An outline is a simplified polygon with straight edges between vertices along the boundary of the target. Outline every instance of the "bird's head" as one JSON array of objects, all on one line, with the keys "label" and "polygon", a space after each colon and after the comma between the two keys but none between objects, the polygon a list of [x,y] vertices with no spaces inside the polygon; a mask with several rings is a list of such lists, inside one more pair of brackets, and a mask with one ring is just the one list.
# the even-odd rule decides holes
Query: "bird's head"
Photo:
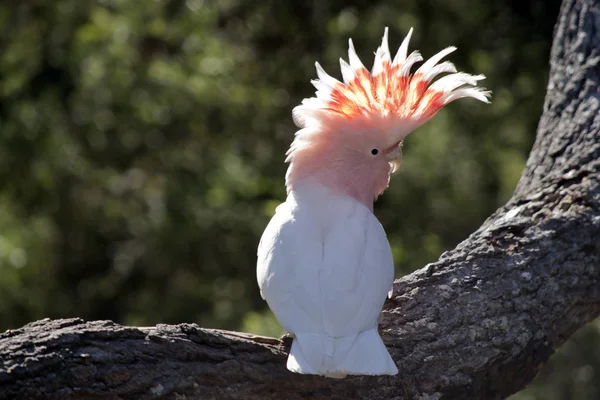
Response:
[{"label": "bird's head", "polygon": [[[412,74],[411,69],[414,64],[423,60],[418,50],[407,55],[408,45],[412,32],[411,28],[392,61],[388,45],[388,31],[386,27],[381,45],[377,50],[373,67],[369,73],[356,54],[352,41],[349,41],[349,62],[340,59],[343,83],[330,76],[316,63],[318,79],[311,81],[317,90],[316,97],[306,99],[293,110],[294,120],[299,129],[287,154],[290,165],[286,178],[287,191],[294,190],[294,185],[302,180],[310,178],[343,194],[351,196],[372,209],[374,200],[388,187],[390,175],[400,166],[402,142],[407,135],[430,119],[445,105],[459,98],[470,97],[488,103],[490,93],[475,85],[485,76],[458,73],[453,64],[447,61],[439,63],[442,58],[457,49],[449,47],[439,52],[424,63]],[[449,74],[431,83],[441,72]]]}]

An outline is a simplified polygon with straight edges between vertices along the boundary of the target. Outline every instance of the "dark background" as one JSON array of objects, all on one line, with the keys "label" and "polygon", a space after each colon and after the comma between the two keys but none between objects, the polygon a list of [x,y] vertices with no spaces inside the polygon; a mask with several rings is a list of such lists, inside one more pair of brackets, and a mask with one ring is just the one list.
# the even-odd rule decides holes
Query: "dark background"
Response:
[{"label": "dark background", "polygon": [[[191,322],[206,326],[276,335],[282,332],[259,295],[255,281],[256,246],[276,205],[285,199],[283,156],[294,135],[290,109],[313,93],[314,61],[318,60],[332,76],[339,76],[338,57],[346,57],[347,39],[351,36],[363,61],[368,67],[386,25],[390,27],[390,46],[394,52],[411,26],[415,28],[410,50],[419,49],[426,58],[450,44],[460,48],[450,58],[465,72],[486,74],[483,85],[494,92],[491,106],[467,99],[452,104],[405,141],[403,167],[392,179],[391,187],[376,205],[376,213],[386,229],[393,249],[398,277],[423,266],[467,237],[494,210],[511,196],[533,142],[547,84],[549,48],[560,1],[405,0],[396,2],[365,1],[143,0],[40,0],[4,1],[0,7],[0,330],[14,328],[39,318],[79,316],[88,319],[109,319],[132,325]],[[532,387],[517,396],[518,400],[600,399],[600,322],[583,330],[559,352]]]}]

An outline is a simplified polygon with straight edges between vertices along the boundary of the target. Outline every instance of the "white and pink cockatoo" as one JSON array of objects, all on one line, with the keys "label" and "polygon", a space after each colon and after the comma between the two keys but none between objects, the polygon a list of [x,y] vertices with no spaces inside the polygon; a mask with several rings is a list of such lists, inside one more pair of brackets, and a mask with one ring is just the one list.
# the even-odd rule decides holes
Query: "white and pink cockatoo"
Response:
[{"label": "white and pink cockatoo", "polygon": [[[286,175],[287,199],[276,210],[261,239],[258,249],[257,276],[261,294],[285,330],[294,336],[287,364],[289,371],[340,378],[349,375],[394,375],[399,372],[378,333],[378,318],[387,295],[393,286],[394,267],[391,249],[383,228],[373,213],[373,203],[388,187],[390,176],[399,166],[402,142],[407,135],[430,119],[444,106],[457,99],[469,97],[488,103],[489,93],[475,85],[485,76],[459,73],[451,62],[438,62],[456,48],[451,46],[439,52],[411,73],[411,66],[423,60],[417,50],[406,56],[412,28],[392,60],[388,45],[388,31],[386,27],[381,45],[376,51],[374,64],[370,73],[363,65],[349,40],[349,63],[340,59],[343,83],[330,76],[316,63],[318,79],[311,81],[317,90],[316,97],[305,100],[293,110],[294,120],[299,129],[286,157],[290,164]],[[441,72],[449,74],[431,83]]]}]

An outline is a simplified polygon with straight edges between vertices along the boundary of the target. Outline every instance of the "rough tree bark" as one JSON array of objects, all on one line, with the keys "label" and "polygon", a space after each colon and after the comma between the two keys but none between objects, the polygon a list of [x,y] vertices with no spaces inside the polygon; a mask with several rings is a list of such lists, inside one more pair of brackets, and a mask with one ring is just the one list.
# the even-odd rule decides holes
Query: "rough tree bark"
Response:
[{"label": "rough tree bark", "polygon": [[432,264],[395,282],[393,298],[387,303],[381,318],[381,332],[401,373],[396,377],[356,377],[340,380],[290,374],[284,367],[289,342],[239,333],[204,329],[192,324],[146,328],[125,327],[106,321],[42,320],[0,335],[0,399],[159,399],[413,399],[502,399],[526,386],[556,348],[577,329],[600,313],[600,4],[593,0],[565,0],[559,17],[551,57],[551,76],[536,143],[513,198],[466,240]]}]

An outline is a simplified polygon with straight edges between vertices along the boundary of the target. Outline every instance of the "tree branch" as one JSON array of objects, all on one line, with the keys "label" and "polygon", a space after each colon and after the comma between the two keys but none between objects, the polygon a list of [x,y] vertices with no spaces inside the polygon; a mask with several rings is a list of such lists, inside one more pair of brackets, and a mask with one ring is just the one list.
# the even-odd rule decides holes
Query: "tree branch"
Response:
[{"label": "tree branch", "polygon": [[512,199],[494,213],[475,233],[436,262],[395,282],[393,297],[386,305],[380,320],[381,332],[400,371],[397,377],[353,377],[341,380],[291,374],[284,368],[289,342],[234,332],[203,329],[191,324],[145,328],[125,327],[106,321],[86,322],[79,319],[39,321],[0,335],[0,399],[170,399],[185,398],[208,399],[445,399],[501,399],[525,387],[553,352],[577,329],[600,314],[600,7],[595,0],[565,0],[559,17],[551,57],[551,76],[537,139],[524,172]]}]

